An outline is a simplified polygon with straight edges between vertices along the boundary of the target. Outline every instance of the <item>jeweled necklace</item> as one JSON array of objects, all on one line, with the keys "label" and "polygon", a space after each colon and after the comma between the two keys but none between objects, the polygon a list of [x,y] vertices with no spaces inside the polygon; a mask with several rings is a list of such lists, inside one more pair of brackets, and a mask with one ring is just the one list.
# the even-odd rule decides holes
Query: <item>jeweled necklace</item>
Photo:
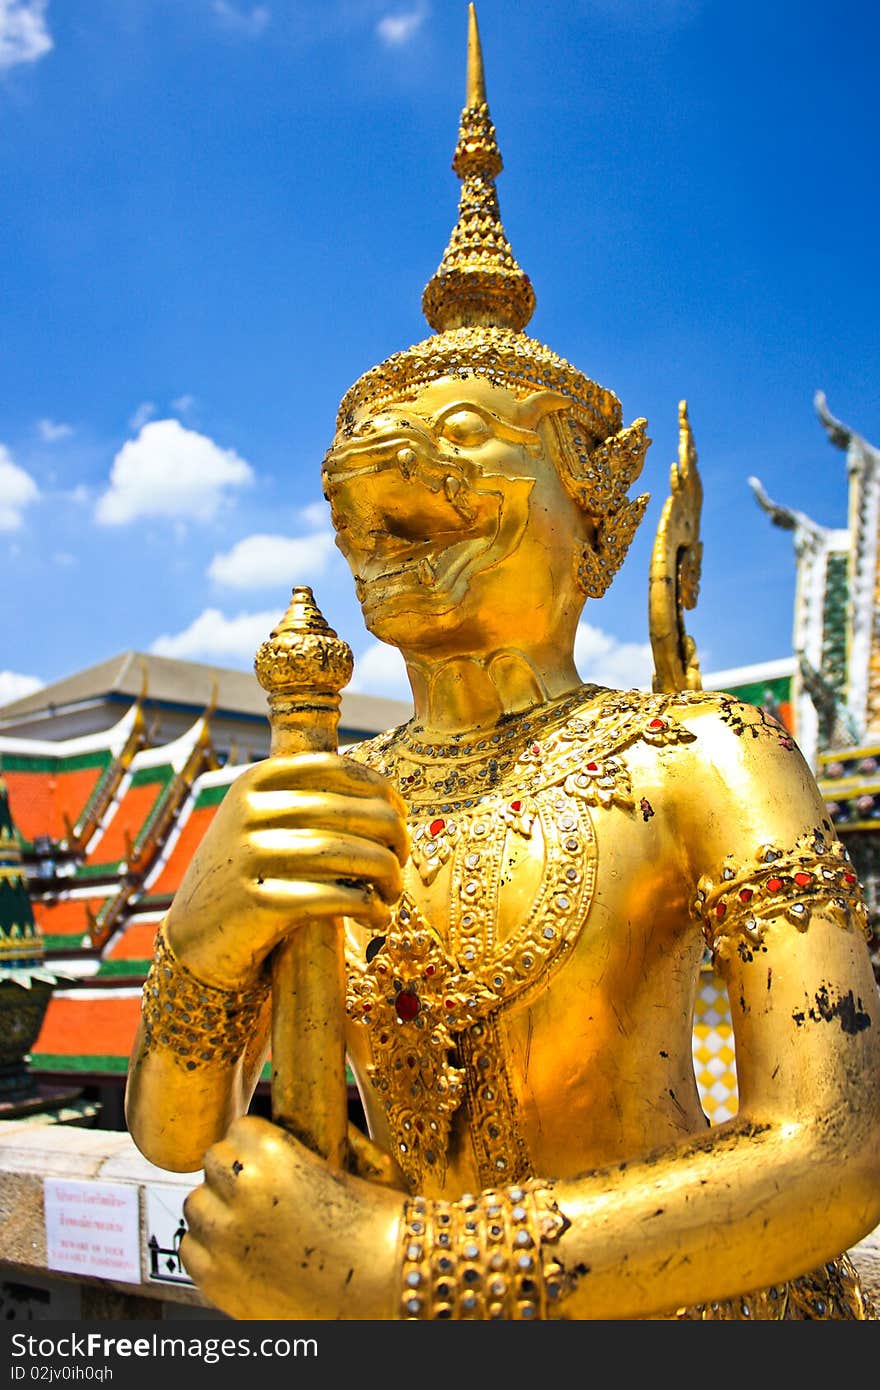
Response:
[{"label": "jeweled necklace", "polygon": [[[559,788],[510,803],[498,796],[452,818],[437,818],[424,832],[432,835],[415,864],[426,883],[451,859],[448,939],[444,942],[406,894],[396,906],[391,928],[367,962],[349,958],[347,1007],[350,1018],[369,1027],[373,1059],[368,1072],[385,1108],[401,1167],[415,1189],[428,1173],[442,1183],[452,1117],[469,1091],[477,1117],[492,1113],[491,1123],[478,1125],[473,1137],[481,1178],[519,1177],[526,1159],[496,1048],[477,1046],[501,1010],[542,983],[576,941],[589,909],[595,878],[595,837],[587,805]],[[545,855],[541,880],[534,899],[513,932],[501,942],[497,936],[501,872],[509,835],[530,839],[539,826]]]}]

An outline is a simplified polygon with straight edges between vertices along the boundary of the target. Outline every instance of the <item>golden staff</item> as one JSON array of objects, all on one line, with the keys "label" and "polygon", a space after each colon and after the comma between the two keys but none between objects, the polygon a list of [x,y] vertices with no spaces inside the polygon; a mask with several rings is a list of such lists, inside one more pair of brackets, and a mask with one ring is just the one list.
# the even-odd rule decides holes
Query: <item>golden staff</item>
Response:
[{"label": "golden staff", "polygon": [[[347,1147],[347,1102],[344,1031],[345,966],[342,921],[316,919],[300,923],[287,941],[274,950],[272,960],[271,1096],[273,1119],[335,1166],[344,1167]],[[269,699],[270,756],[336,751],[341,689],[350,681],[354,666],[351,650],[325,622],[309,587],[294,587],[288,610],[255,655],[255,672]]]}]

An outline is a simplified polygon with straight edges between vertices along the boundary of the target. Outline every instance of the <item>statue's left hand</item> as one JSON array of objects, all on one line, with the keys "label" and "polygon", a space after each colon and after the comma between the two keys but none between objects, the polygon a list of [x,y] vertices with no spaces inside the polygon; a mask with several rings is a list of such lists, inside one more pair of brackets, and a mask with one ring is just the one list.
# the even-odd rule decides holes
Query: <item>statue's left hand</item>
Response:
[{"label": "statue's left hand", "polygon": [[189,1229],[180,1248],[184,1266],[209,1300],[232,1317],[243,1319],[387,1319],[394,1316],[398,1231],[404,1200],[401,1192],[334,1170],[275,1124],[250,1115],[233,1123],[225,1138],[209,1150],[204,1161],[205,1183],[188,1196],[183,1212]]}]

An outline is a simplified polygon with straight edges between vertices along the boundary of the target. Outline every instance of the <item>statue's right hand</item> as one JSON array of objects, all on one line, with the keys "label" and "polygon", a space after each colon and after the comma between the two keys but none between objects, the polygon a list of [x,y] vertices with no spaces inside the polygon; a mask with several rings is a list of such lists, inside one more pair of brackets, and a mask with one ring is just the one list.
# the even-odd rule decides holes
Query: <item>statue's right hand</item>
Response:
[{"label": "statue's right hand", "polygon": [[166,919],[166,933],[173,952],[198,978],[226,989],[245,989],[254,981],[266,956],[300,921],[348,915],[374,931],[383,929],[402,890],[401,869],[409,854],[404,805],[396,790],[379,773],[335,754],[308,753],[289,757],[272,757],[247,769],[231,784],[189,866]]}]

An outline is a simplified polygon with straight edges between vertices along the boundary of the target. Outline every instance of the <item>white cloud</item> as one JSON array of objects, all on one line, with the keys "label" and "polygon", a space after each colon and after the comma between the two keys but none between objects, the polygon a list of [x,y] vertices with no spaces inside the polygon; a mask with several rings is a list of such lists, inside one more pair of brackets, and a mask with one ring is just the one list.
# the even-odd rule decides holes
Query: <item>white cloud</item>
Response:
[{"label": "white cloud", "polygon": [[402,46],[411,40],[422,25],[428,14],[428,8],[426,4],[421,3],[408,10],[384,16],[376,25],[376,31],[380,39],[389,46],[394,47]]},{"label": "white cloud", "polygon": [[109,488],[98,500],[95,513],[98,523],[110,525],[124,524],[146,516],[155,516],[206,521],[214,516],[229,490],[251,483],[254,475],[250,465],[231,449],[223,449],[208,437],[184,427],[175,418],[146,423],[136,439],[126,442],[114,459]]},{"label": "white cloud", "polygon": [[71,436],[74,432],[73,426],[67,423],[55,422],[48,418],[42,418],[37,423],[37,429],[40,436],[45,442],[52,443]]},{"label": "white cloud", "polygon": [[46,25],[45,16],[48,0],[0,0],[0,72],[18,64],[35,61],[53,49],[53,41]]},{"label": "white cloud", "polygon": [[317,529],[327,528],[330,518],[330,511],[329,504],[323,499],[307,505],[299,510],[297,516],[306,524]]},{"label": "white cloud", "polygon": [[582,621],[577,630],[574,652],[575,664],[582,679],[586,682],[622,689],[636,688],[650,689],[653,670],[653,658],[650,643],[624,642]]},{"label": "white cloud", "polygon": [[191,411],[195,404],[195,397],[191,394],[185,393],[171,401],[172,407],[177,413],[185,416]]},{"label": "white cloud", "polygon": [[258,647],[266,640],[283,615],[284,605],[277,610],[240,614],[234,618],[227,618],[219,609],[207,608],[181,633],[158,636],[150,649],[153,653],[174,658],[252,664]]},{"label": "white cloud", "polygon": [[147,422],[155,416],[157,407],[153,401],[145,401],[140,403],[131,416],[129,420],[129,427],[133,433],[138,433]]},{"label": "white cloud", "polygon": [[220,22],[226,29],[250,38],[257,38],[265,29],[270,21],[271,15],[269,8],[264,5],[255,5],[249,10],[242,9],[226,0],[214,0],[213,7],[214,12]]},{"label": "white cloud", "polygon": [[240,589],[269,587],[283,584],[289,586],[306,581],[324,571],[329,557],[335,549],[333,532],[325,531],[300,538],[288,538],[280,535],[254,534],[239,541],[228,553],[215,555],[208,569],[208,576],[217,583]]},{"label": "white cloud", "polygon": [[398,648],[377,641],[355,658],[353,677],[349,687],[352,691],[411,702],[412,696],[404,660]]},{"label": "white cloud", "polygon": [[6,670],[2,670],[0,674],[0,706],[3,706],[28,695],[41,688],[45,682],[35,677]]},{"label": "white cloud", "polygon": [[0,531],[8,531],[17,530],[22,524],[22,512],[25,507],[38,499],[39,491],[35,482],[27,472],[15,464],[9,451],[4,445],[0,444]]}]

